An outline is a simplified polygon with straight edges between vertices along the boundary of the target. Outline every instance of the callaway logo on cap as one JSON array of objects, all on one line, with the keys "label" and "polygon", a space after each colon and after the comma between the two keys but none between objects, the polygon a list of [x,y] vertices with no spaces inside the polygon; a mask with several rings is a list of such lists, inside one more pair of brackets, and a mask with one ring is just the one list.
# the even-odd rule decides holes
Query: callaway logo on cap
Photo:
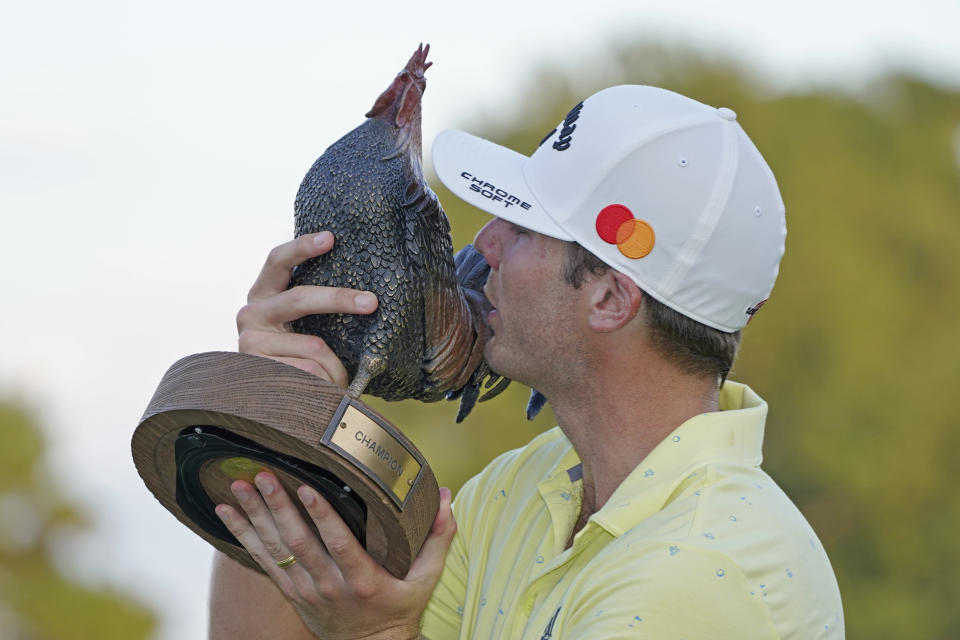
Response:
[{"label": "callaway logo on cap", "polygon": [[464,132],[448,129],[437,136],[433,145],[433,163],[442,182],[463,200],[508,221],[562,240],[576,241],[612,267],[629,276],[647,293],[688,317],[727,333],[743,328],[770,295],[783,253],[786,230],[783,203],[773,174],[730,110],[714,108],[670,91],[646,86],[625,85],[602,90],[576,106],[529,157]]}]

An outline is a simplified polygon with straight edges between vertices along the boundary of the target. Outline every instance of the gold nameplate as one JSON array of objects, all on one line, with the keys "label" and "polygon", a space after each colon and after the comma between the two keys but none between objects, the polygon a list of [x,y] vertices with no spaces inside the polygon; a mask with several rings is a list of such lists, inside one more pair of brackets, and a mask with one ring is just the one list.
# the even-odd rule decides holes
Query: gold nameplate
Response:
[{"label": "gold nameplate", "polygon": [[387,492],[401,511],[411,489],[415,486],[423,464],[395,433],[391,426],[364,411],[345,397],[329,425],[322,439],[323,443],[340,452]]}]

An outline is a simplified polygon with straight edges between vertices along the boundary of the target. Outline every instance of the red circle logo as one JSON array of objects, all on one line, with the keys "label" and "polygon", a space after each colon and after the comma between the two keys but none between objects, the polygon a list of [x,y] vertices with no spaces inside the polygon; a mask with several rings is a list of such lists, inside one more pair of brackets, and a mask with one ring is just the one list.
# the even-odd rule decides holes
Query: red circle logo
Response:
[{"label": "red circle logo", "polygon": [[645,221],[636,219],[630,209],[620,204],[613,204],[605,207],[598,213],[596,220],[596,230],[601,239],[610,244],[615,244],[623,255],[632,259],[638,259],[646,256],[651,252],[655,243],[655,234],[651,226]]}]

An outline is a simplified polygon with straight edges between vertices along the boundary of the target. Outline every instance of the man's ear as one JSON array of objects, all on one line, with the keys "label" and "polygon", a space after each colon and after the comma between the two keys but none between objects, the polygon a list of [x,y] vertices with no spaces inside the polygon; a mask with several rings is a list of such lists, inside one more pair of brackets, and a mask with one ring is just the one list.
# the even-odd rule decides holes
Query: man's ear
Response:
[{"label": "man's ear", "polygon": [[629,323],[637,314],[644,294],[637,285],[627,276],[614,269],[609,269],[603,276],[597,277],[590,283],[593,288],[589,321],[590,327],[599,332],[610,332],[618,330]]}]

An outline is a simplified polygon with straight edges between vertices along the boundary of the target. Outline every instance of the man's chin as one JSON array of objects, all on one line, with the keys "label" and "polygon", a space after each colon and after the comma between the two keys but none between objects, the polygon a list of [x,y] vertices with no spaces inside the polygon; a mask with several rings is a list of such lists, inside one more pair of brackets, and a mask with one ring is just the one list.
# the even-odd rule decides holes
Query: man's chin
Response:
[{"label": "man's chin", "polygon": [[496,371],[497,370],[493,363],[497,358],[494,347],[496,339],[495,334],[491,334],[484,345],[483,354],[484,359],[489,366]]},{"label": "man's chin", "polygon": [[494,373],[502,377],[522,385],[531,386],[527,381],[528,377],[517,364],[514,360],[512,363],[509,358],[497,358],[495,354],[493,356],[485,355],[486,362]]},{"label": "man's chin", "polygon": [[498,347],[496,335],[492,335],[488,340],[484,346],[484,359],[491,369],[499,375],[513,379],[513,377],[505,370],[510,368],[508,363],[504,361],[505,359],[501,357],[500,349]]}]

